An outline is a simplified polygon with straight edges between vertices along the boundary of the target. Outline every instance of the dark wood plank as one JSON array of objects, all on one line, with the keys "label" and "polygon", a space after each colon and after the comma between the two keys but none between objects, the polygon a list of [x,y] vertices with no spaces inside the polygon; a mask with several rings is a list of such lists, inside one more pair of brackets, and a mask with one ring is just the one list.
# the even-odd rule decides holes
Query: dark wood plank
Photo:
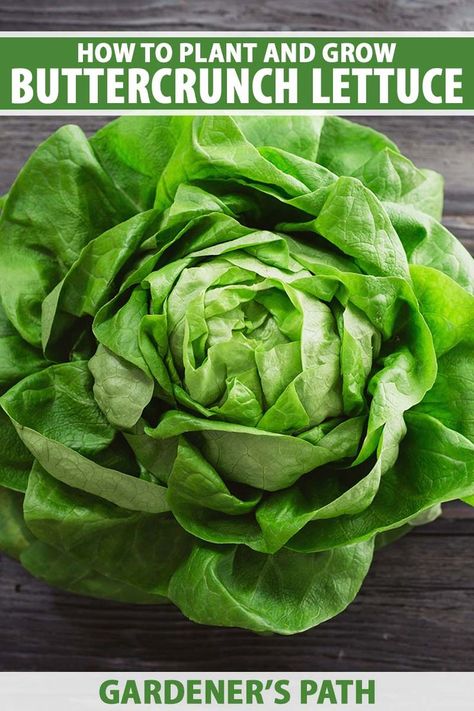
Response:
[{"label": "dark wood plank", "polygon": [[6,30],[178,30],[299,30],[303,31],[318,30],[463,30],[474,29],[474,5],[468,0],[416,0],[350,0],[299,0],[289,3],[284,0],[269,0],[265,2],[216,0],[140,0],[129,3],[104,0],[100,2],[72,0],[64,0],[60,3],[50,0],[0,0],[0,28]]}]

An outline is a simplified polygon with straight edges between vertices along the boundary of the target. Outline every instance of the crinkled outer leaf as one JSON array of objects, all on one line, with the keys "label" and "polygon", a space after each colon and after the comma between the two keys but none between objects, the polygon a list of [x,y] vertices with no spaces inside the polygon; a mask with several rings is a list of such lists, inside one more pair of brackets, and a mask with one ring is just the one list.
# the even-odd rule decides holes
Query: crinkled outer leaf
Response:
[{"label": "crinkled outer leaf", "polygon": [[379,490],[370,507],[358,514],[325,521],[317,521],[309,524],[291,540],[289,547],[299,551],[318,551],[369,539],[378,533],[398,527],[417,515],[437,504],[458,498],[471,497],[474,493],[474,445],[459,433],[446,427],[437,420],[427,415],[414,413],[406,416],[408,427],[407,434],[402,443],[396,464],[382,478]]},{"label": "crinkled outer leaf", "polygon": [[474,442],[474,306],[474,296],[463,289],[455,282],[443,273],[428,267],[412,266],[411,271],[415,289],[420,303],[420,307],[433,335],[434,344],[438,354],[438,373],[434,386],[430,389],[421,403],[417,405],[416,410],[436,417],[448,427],[459,432]]},{"label": "crinkled outer leaf", "polygon": [[[334,431],[330,432],[314,444],[303,437],[293,437],[229,423],[196,418],[177,411],[168,411],[155,430],[148,430],[149,435],[158,439],[168,439],[184,433],[201,433],[202,448],[207,459],[229,479],[268,491],[275,491],[289,486],[304,473],[335,459],[341,453],[337,450],[341,440]],[[361,432],[359,426],[354,426],[345,445],[350,453],[357,447]],[[331,447],[331,442],[337,445]]]},{"label": "crinkled outer leaf", "polygon": [[325,117],[301,116],[296,115],[275,117],[271,122],[264,122],[257,116],[236,116],[234,120],[248,141],[258,148],[274,147],[313,162],[317,162],[319,143],[322,128]]},{"label": "crinkled outer leaf", "polygon": [[88,572],[95,571],[116,582],[139,588],[136,594],[146,598],[138,601],[149,601],[150,595],[166,596],[168,584],[172,575],[190,549],[191,539],[168,514],[160,515],[123,509],[107,501],[61,483],[37,466],[32,472],[24,504],[25,520],[29,528],[39,540],[72,556],[85,566]]},{"label": "crinkled outer leaf", "polygon": [[154,387],[152,378],[132,364],[125,361],[100,344],[97,352],[89,362],[89,368],[94,378],[94,396],[97,403],[111,424],[120,429],[128,429],[133,427],[139,419],[145,407],[151,399]]},{"label": "crinkled outer leaf", "polygon": [[35,348],[25,341],[7,318],[5,311],[0,302],[0,393],[2,392],[22,378],[31,373],[46,367],[47,363],[43,355],[39,349]]},{"label": "crinkled outer leaf", "polygon": [[100,308],[120,287],[120,283],[113,282],[134,265],[142,243],[154,233],[157,223],[157,214],[152,210],[134,216],[108,230],[89,242],[84,248],[63,279],[46,297],[42,306],[42,342],[44,351],[55,359],[61,360],[67,358],[78,333],[86,329],[90,330],[90,317],[94,317]]},{"label": "crinkled outer leaf", "polygon": [[369,127],[353,123],[339,117],[329,116],[324,119],[318,150],[317,161],[338,175],[353,175],[365,164],[380,152],[388,148],[397,151],[395,144],[386,137]]},{"label": "crinkled outer leaf", "polygon": [[410,269],[416,295],[418,299],[421,311],[429,326],[437,354],[441,356],[462,342],[472,346],[474,342],[474,296],[463,289],[454,281],[443,273],[433,268],[413,265]]},{"label": "crinkled outer leaf", "polygon": [[156,188],[156,184],[175,147],[180,128],[175,118],[163,116],[134,116],[121,118],[107,124],[90,139],[90,143],[99,161],[123,193],[125,198],[132,200],[138,212],[152,207]]},{"label": "crinkled outer leaf", "polygon": [[20,557],[21,563],[32,575],[43,580],[49,584],[77,594],[129,603],[148,604],[156,604],[167,602],[167,598],[153,593],[148,593],[133,585],[112,579],[93,570],[87,561],[83,561],[40,541],[35,541],[24,550]]},{"label": "crinkled outer leaf", "polygon": [[167,510],[166,493],[164,489],[127,473],[115,470],[89,459],[87,455],[97,457],[113,443],[115,433],[100,411],[92,396],[91,379],[86,363],[79,361],[75,363],[53,366],[37,374],[30,376],[8,391],[0,402],[11,419],[24,443],[45,470],[60,480],[74,487],[94,494],[129,509],[155,513]]},{"label": "crinkled outer leaf", "polygon": [[423,401],[416,407],[416,411],[432,415],[449,427],[459,432],[469,439],[474,443],[474,396],[472,384],[474,383],[474,373],[473,350],[472,345],[461,343],[440,358],[437,378],[433,387],[427,394]]},{"label": "crinkled outer leaf", "polygon": [[250,551],[244,547],[208,546],[200,544],[195,547],[186,563],[173,577],[169,591],[170,598],[192,619],[201,623],[243,627],[259,632],[277,632],[281,634],[292,634],[324,622],[342,611],[357,594],[372,559],[373,541],[340,548],[323,553],[300,554],[285,550],[275,555],[268,556]]},{"label": "crinkled outer leaf", "polygon": [[243,543],[257,550],[265,550],[265,545],[253,513],[263,495],[256,489],[246,488],[239,492],[233,493],[199,451],[181,437],[172,470],[168,479],[169,499],[173,514],[185,529],[202,539],[218,543]]},{"label": "crinkled outer leaf", "polygon": [[22,492],[26,491],[29,475],[33,462],[33,458],[30,452],[19,437],[10,419],[4,411],[0,408],[0,486],[7,487]]},{"label": "crinkled outer leaf", "polygon": [[77,127],[63,127],[36,150],[0,204],[0,547],[19,559],[35,576],[73,592],[135,603],[175,602],[193,621],[284,634],[299,632],[339,614],[357,594],[375,549],[436,518],[443,502],[458,498],[474,503],[473,259],[441,223],[442,176],[412,164],[388,138],[369,128],[335,117],[143,117],[118,118],[88,140]]},{"label": "crinkled outer leaf", "polygon": [[470,293],[474,293],[474,261],[462,244],[440,223],[410,206],[386,203],[385,207],[392,223],[402,242],[410,263],[431,267],[445,274],[450,277]]},{"label": "crinkled outer leaf", "polygon": [[11,189],[0,218],[0,291],[2,303],[9,319],[27,342],[37,346],[41,344],[41,302],[77,259],[82,249],[88,242],[106,229],[130,216],[134,211],[132,203],[119,192],[95,158],[84,134],[76,126],[66,126],[61,128],[41,145],[33,154],[18,176]]},{"label": "crinkled outer leaf", "polygon": [[443,203],[443,177],[433,171],[419,170],[406,158],[399,153],[387,147],[386,149],[377,153],[357,171],[353,175],[361,180],[381,201],[413,205],[417,209],[439,220],[441,219]]},{"label": "crinkled outer leaf", "polygon": [[30,530],[25,523],[23,509],[23,503],[24,497],[21,493],[12,490],[8,488],[0,487],[0,504],[2,514],[0,518],[0,544],[2,551],[15,558],[19,558],[24,551],[34,541],[34,537]]},{"label": "crinkled outer leaf", "polygon": [[293,231],[313,231],[321,235],[343,252],[353,258],[357,266],[367,273],[376,275],[406,277],[408,273],[407,258],[399,238],[383,206],[373,193],[355,178],[342,177],[336,180],[323,194],[325,199],[318,211],[318,216],[314,221],[280,225],[281,229]]},{"label": "crinkled outer leaf", "polygon": [[[24,341],[8,320],[0,303],[0,394],[29,374],[42,369],[48,365],[41,352]],[[0,485],[23,493],[26,489],[29,474],[34,458],[18,436],[12,422],[0,407]]]}]

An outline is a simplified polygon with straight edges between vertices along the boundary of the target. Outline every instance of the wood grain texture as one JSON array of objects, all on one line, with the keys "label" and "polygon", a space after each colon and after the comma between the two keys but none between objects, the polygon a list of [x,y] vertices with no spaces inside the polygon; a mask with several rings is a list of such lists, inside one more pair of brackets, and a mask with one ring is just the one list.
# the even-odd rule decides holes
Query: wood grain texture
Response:
[{"label": "wood grain texture", "polygon": [[59,3],[52,0],[0,0],[0,28],[6,30],[168,30],[303,30],[470,30],[474,29],[474,4],[469,0],[298,0],[291,2],[284,0],[241,0],[233,2],[229,0],[136,0],[132,2],[104,0],[100,2],[80,0],[63,0]]},{"label": "wood grain texture", "polygon": [[[379,552],[356,602],[336,619],[296,637],[258,636],[242,631],[194,626],[172,607],[140,607],[82,598],[55,590],[32,578],[17,563],[0,556],[0,670],[146,670],[150,671],[233,670],[323,671],[328,670],[472,670],[474,663],[474,509],[458,504],[446,505],[443,518]],[[469,0],[350,0],[265,0],[257,3],[253,0],[136,0],[132,3],[89,0],[0,0],[0,30],[356,30],[474,30],[474,4]],[[445,224],[473,250],[474,246],[474,118],[433,118],[381,117],[363,121],[389,134],[418,165],[440,170],[446,178]],[[52,117],[0,118],[0,192],[6,191],[32,149],[64,120]],[[105,122],[105,118],[81,118],[77,121],[89,134]]]}]

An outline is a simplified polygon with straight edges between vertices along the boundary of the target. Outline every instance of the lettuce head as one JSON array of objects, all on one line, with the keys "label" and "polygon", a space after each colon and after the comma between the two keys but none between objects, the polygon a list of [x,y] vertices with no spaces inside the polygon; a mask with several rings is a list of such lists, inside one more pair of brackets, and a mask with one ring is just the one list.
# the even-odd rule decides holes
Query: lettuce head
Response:
[{"label": "lettuce head", "polygon": [[35,150],[1,203],[0,234],[0,546],[38,577],[73,592],[135,603],[172,602],[194,621],[290,635],[318,624],[340,613],[356,596],[378,546],[437,516],[443,502],[459,498],[474,503],[474,261],[441,222],[443,184],[439,174],[415,167],[390,140],[369,128],[334,117],[218,117],[123,117],[105,126],[89,140],[77,126],[63,126]]}]

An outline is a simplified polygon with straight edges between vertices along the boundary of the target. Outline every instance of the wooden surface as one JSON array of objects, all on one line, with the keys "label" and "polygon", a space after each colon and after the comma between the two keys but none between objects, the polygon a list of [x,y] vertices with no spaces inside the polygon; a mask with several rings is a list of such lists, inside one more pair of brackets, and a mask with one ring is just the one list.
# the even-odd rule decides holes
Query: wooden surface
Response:
[{"label": "wooden surface", "polygon": [[[0,556],[0,670],[299,670],[472,670],[474,643],[474,509],[454,503],[445,506],[444,517],[378,553],[357,601],[338,618],[296,637],[260,637],[243,631],[201,627],[188,622],[174,607],[139,607],[92,600],[53,590],[30,577],[17,563]],[[308,0],[255,2],[251,0],[137,0],[133,3],[37,0],[0,0],[0,30],[289,29],[299,30],[364,29],[404,30],[435,29],[474,29],[474,2],[434,2],[427,0],[330,1]],[[440,170],[446,178],[445,224],[473,250],[474,246],[474,118],[436,118],[380,117],[363,121],[389,134],[418,165]],[[0,119],[0,193],[5,192],[25,159],[36,144],[64,121],[57,117],[4,117]],[[88,133],[99,127],[105,119],[83,117],[76,120]]]},{"label": "wooden surface", "polygon": [[474,5],[471,0],[292,0],[184,0],[0,0],[0,22],[4,30],[169,30],[315,30],[474,30]]}]

